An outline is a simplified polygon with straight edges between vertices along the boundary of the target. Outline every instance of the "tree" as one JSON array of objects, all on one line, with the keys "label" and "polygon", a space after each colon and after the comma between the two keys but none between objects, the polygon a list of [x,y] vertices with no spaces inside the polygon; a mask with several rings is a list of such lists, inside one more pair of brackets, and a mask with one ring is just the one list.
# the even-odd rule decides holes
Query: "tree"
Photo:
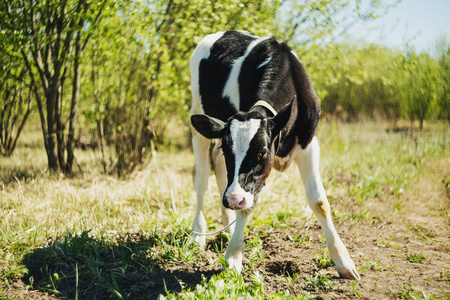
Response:
[{"label": "tree", "polygon": [[120,13],[105,18],[101,30],[94,33],[92,42],[87,49],[87,56],[91,63],[85,66],[85,72],[90,74],[90,82],[84,87],[82,98],[86,99],[83,114],[87,122],[93,122],[103,154],[102,163],[105,172],[115,172],[119,176],[123,176],[131,172],[145,160],[150,144],[150,138],[156,136],[160,142],[165,139],[164,130],[168,122],[175,118],[187,125],[191,98],[190,93],[189,58],[197,43],[206,35],[213,32],[230,28],[251,28],[253,33],[267,36],[273,26],[273,20],[277,10],[277,1],[239,1],[235,0],[219,1],[198,0],[194,1],[181,1],[165,0],[150,4],[133,1],[120,8]]},{"label": "tree", "polygon": [[440,89],[437,103],[439,108],[439,116],[448,120],[450,126],[450,45],[446,37],[444,36],[437,40],[436,45],[436,50],[438,57],[438,69],[439,89]]},{"label": "tree", "polygon": [[424,121],[430,114],[437,98],[437,74],[436,61],[431,58],[428,54],[422,53],[418,55],[413,51],[410,51],[407,56],[408,63],[410,64],[409,72],[408,89],[407,98],[405,102],[407,105],[406,109],[408,116],[412,121],[418,119],[420,124],[420,128],[422,131]]},{"label": "tree", "polygon": [[0,60],[0,67],[1,71],[0,76],[0,154],[7,156],[12,154],[16,146],[17,141],[23,129],[29,115],[32,109],[31,102],[31,89],[26,70],[20,63],[11,56],[7,55],[6,49],[0,47],[0,51],[4,53]]},{"label": "tree", "polygon": [[[73,167],[73,138],[74,124],[79,92],[79,64],[84,50],[94,29],[99,21],[107,1],[67,0],[43,1],[2,1],[0,5],[0,27],[7,35],[20,43],[21,51],[25,67],[30,78],[41,121],[41,125],[48,162],[49,169],[53,171],[60,171],[71,172]],[[63,108],[67,99],[71,99],[71,107],[68,119],[69,125],[69,133],[65,136],[65,122],[63,122]],[[65,93],[65,82],[73,66],[72,97],[67,97]],[[71,63],[72,55],[74,55],[73,65]],[[67,151],[67,159],[65,155]]]}]

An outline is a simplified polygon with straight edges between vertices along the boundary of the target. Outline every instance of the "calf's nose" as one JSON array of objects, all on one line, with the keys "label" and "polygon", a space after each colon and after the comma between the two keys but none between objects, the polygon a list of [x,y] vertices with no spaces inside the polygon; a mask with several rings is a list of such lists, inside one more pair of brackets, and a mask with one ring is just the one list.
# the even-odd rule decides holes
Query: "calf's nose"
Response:
[{"label": "calf's nose", "polygon": [[233,210],[239,210],[241,209],[245,206],[246,202],[246,198],[244,196],[236,194],[231,194],[224,197],[224,206]]}]

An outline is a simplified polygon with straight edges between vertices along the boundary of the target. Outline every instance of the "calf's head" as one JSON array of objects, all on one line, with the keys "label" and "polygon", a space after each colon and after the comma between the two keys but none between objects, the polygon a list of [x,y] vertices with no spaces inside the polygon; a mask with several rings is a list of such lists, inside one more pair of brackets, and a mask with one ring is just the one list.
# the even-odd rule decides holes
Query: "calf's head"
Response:
[{"label": "calf's head", "polygon": [[275,151],[275,141],[280,132],[287,124],[291,116],[292,102],[273,118],[268,118],[255,111],[245,113],[240,112],[224,122],[206,115],[191,115],[191,122],[194,128],[201,134],[207,138],[212,139],[221,139],[222,143],[222,149],[226,164],[228,184],[223,197],[223,205],[228,208],[235,210],[247,210],[253,208],[255,196],[259,193],[272,168]]}]

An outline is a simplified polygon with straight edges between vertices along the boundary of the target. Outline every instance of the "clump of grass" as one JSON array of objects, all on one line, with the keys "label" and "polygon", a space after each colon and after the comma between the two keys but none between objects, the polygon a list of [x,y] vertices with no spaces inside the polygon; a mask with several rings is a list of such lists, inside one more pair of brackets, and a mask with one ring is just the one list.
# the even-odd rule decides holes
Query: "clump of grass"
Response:
[{"label": "clump of grass", "polygon": [[255,236],[246,244],[247,256],[249,260],[250,266],[250,268],[254,268],[256,264],[260,263],[264,260],[263,247],[263,241],[257,236]]},{"label": "clump of grass", "polygon": [[407,255],[406,259],[410,262],[422,264],[427,258],[427,256],[423,254],[419,253],[417,253],[413,254]]},{"label": "clump of grass", "polygon": [[410,300],[442,300],[447,299],[450,295],[450,294],[445,293],[441,290],[442,293],[444,294],[445,298],[439,298],[434,295],[426,293],[423,289],[419,292],[414,291],[414,290],[411,285],[412,284],[408,284],[406,288],[404,284],[401,284],[400,290],[394,293],[395,296],[401,299]]},{"label": "clump of grass", "polygon": [[208,281],[204,275],[201,283],[197,285],[193,291],[189,291],[185,290],[178,294],[167,292],[166,296],[160,296],[159,299],[177,299],[181,298],[186,299],[258,299],[263,295],[264,289],[263,278],[261,274],[253,273],[251,277],[252,281],[252,285],[245,284],[244,277],[232,270],[227,270],[217,275],[213,275]]},{"label": "clump of grass", "polygon": [[425,239],[427,239],[431,238],[435,236],[434,232],[430,229],[428,229],[420,225],[407,225],[407,228],[412,231],[416,232],[417,235]]},{"label": "clump of grass", "polygon": [[440,275],[435,278],[438,281],[443,281],[450,282],[450,272],[449,270],[445,270],[445,271],[440,274]]},{"label": "clump of grass", "polygon": [[312,244],[312,238],[311,236],[307,236],[303,237],[303,234],[300,234],[296,236],[288,235],[288,239],[291,241],[298,243],[299,248],[300,247],[304,247],[307,249],[309,249]]},{"label": "clump of grass", "polygon": [[334,263],[329,256],[329,251],[326,247],[322,252],[323,253],[319,254],[316,251],[315,254],[315,258],[314,258],[316,266],[320,268],[325,268],[330,267],[335,265]]},{"label": "clump of grass", "polygon": [[[396,238],[394,237],[393,237],[388,240],[387,240],[384,238],[376,241],[376,245],[379,247],[383,247],[384,248],[389,247],[393,247],[398,248],[398,245],[392,241]],[[380,234],[379,236],[381,236]]]},{"label": "clump of grass", "polygon": [[353,291],[353,293],[356,297],[360,297],[361,295],[362,294],[358,291],[359,287],[359,283],[358,280],[355,280],[350,286],[349,288],[352,293]]},{"label": "clump of grass", "polygon": [[321,274],[320,272],[317,272],[316,276],[309,276],[305,278],[306,284],[306,289],[312,291],[324,291],[332,289],[336,284],[336,283],[331,280],[330,276]]},{"label": "clump of grass", "polygon": [[293,288],[295,284],[297,284],[299,281],[300,277],[299,273],[293,273],[291,276],[288,271],[286,275],[287,276],[281,276],[281,280],[282,280],[288,284],[290,288]]}]

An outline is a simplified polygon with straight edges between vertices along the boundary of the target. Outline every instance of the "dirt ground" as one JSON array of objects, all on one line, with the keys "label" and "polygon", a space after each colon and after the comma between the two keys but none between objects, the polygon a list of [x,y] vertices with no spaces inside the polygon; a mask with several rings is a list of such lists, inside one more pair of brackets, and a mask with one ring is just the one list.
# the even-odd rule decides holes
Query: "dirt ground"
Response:
[{"label": "dirt ground", "polygon": [[[400,204],[376,199],[365,204],[369,211],[369,215],[378,217],[358,221],[352,226],[348,220],[339,225],[335,220],[336,229],[347,246],[362,279],[356,285],[354,281],[339,278],[334,266],[318,269],[313,259],[326,248],[318,222],[314,219],[307,222],[305,226],[299,223],[289,227],[258,230],[250,230],[246,237],[247,241],[256,236],[262,238],[264,259],[252,268],[244,271],[244,275],[248,275],[257,270],[264,275],[266,295],[288,290],[292,296],[306,290],[318,299],[347,299],[351,298],[368,299],[437,299],[432,297],[447,299],[450,292],[449,273],[450,269],[449,218],[450,194],[442,179],[449,174],[450,158],[445,158],[440,161],[427,162],[422,170],[423,175],[416,185],[405,191]],[[152,282],[164,282],[168,291],[175,292],[181,291],[181,285],[188,288],[193,288],[202,281],[202,276],[209,277],[220,272],[220,262],[214,250],[214,244],[219,245],[222,240],[218,237],[210,240],[207,249],[202,255],[202,262],[161,266],[153,271],[150,278]],[[61,297],[36,290],[27,290],[23,281],[19,280],[9,285],[2,284],[3,294],[14,299],[61,299]],[[323,291],[311,289],[307,284],[306,277],[316,276],[318,271],[324,275],[330,276],[335,285],[330,289]],[[163,284],[155,284],[149,288],[150,294],[142,295],[143,299],[154,299],[165,293]],[[418,253],[425,255],[426,259],[421,263],[409,262],[406,256]],[[300,243],[292,238],[300,234],[304,237],[312,237],[305,243]],[[294,282],[285,279],[295,273],[299,274],[298,280]],[[410,296],[423,291],[423,296],[416,298]],[[400,212],[393,213],[396,206]],[[243,263],[249,263],[246,258]],[[106,294],[104,299],[110,299]]]}]

